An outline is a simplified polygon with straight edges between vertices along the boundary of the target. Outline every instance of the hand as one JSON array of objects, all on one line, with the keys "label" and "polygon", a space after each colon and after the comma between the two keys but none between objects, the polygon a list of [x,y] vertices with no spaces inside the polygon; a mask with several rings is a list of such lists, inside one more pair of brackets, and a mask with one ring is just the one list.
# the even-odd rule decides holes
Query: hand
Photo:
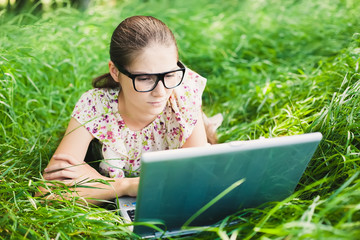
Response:
[{"label": "hand", "polygon": [[125,195],[133,197],[137,196],[138,191],[138,187],[140,178],[138,177],[134,177],[136,178],[124,178],[123,181],[126,181]]},{"label": "hand", "polygon": [[100,174],[93,168],[89,165],[83,161],[79,161],[70,155],[66,154],[57,154],[53,156],[53,161],[44,171],[44,176],[43,174],[45,180],[56,180],[61,181],[67,185],[73,185],[79,183],[90,181],[96,179],[101,179],[105,180],[107,178]]},{"label": "hand", "polygon": [[[124,195],[131,196],[137,196],[139,181],[139,177],[133,178],[109,178],[100,174],[93,168],[83,161],[80,161],[68,154],[57,154],[53,156],[48,167],[44,170],[44,180],[55,180],[60,181],[69,186],[73,186],[78,183],[79,188],[76,188],[77,196],[85,197],[86,201],[97,204],[102,203],[95,199],[113,199]],[[110,185],[99,182],[90,181],[98,179],[109,181]],[[80,185],[91,186],[95,188],[82,188]]]}]

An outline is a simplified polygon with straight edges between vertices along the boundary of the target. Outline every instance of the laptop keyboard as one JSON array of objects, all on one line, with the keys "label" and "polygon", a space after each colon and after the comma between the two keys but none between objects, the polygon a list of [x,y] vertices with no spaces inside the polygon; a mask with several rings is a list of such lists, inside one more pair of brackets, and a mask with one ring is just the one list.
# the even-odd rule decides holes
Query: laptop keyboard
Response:
[{"label": "laptop keyboard", "polygon": [[134,222],[135,214],[135,209],[131,210],[128,210],[127,212],[132,222],[133,220]]}]

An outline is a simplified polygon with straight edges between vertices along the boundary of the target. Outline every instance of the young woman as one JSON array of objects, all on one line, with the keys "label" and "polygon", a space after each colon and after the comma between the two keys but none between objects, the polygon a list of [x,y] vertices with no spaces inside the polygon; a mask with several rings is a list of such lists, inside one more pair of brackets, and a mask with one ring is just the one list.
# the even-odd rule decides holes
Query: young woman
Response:
[{"label": "young woman", "polygon": [[[201,146],[208,144],[204,121],[210,126],[208,120],[201,111],[202,94],[207,80],[186,67],[179,59],[176,41],[173,34],[165,24],[156,18],[141,16],[135,16],[125,19],[115,30],[111,38],[110,49],[109,73],[94,79],[93,84],[95,88],[86,92],[77,103],[73,112],[66,133],[44,172],[44,179],[61,181],[70,186],[76,185],[73,195],[83,197],[86,201],[94,203],[124,195],[136,196],[139,180],[138,175],[140,168],[140,159],[142,152]],[[83,161],[89,145],[95,137],[102,145],[102,152],[104,159],[100,164],[100,173]],[[100,181],[89,181],[97,179],[106,180],[110,184],[105,184]],[[214,134],[216,126],[212,125],[211,135]],[[80,185],[87,185],[95,188],[85,188]],[[51,188],[41,190],[51,193]]]}]

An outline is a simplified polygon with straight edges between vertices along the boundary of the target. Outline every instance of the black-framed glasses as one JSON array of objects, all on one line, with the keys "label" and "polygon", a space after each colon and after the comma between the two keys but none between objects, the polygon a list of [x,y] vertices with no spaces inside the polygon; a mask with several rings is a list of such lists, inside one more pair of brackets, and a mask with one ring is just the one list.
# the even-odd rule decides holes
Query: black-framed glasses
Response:
[{"label": "black-framed glasses", "polygon": [[184,64],[178,61],[177,65],[181,68],[178,69],[162,73],[146,74],[148,73],[140,74],[133,74],[127,71],[126,69],[115,64],[119,71],[128,77],[132,79],[134,89],[138,92],[149,92],[155,89],[159,81],[163,81],[162,82],[165,88],[170,89],[174,88],[180,85],[183,80],[185,73],[185,68]]}]

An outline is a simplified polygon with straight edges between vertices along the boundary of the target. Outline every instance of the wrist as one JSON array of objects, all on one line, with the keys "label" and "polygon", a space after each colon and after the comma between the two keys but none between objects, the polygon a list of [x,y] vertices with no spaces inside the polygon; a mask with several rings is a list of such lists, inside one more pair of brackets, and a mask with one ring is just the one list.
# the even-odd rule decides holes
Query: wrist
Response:
[{"label": "wrist", "polygon": [[129,186],[129,183],[127,178],[109,178],[108,181],[112,187],[115,192],[117,198],[118,197],[119,197],[127,195],[128,190]]},{"label": "wrist", "polygon": [[116,197],[127,196],[136,196],[137,194],[139,180],[138,176],[137,178],[106,178],[106,180],[110,185],[111,186],[107,186],[112,190],[113,190],[114,198]]},{"label": "wrist", "polygon": [[138,176],[137,178],[121,178],[120,185],[121,183],[120,189],[119,187],[120,191],[118,192],[119,196],[128,196],[135,197],[137,194],[139,180]]}]

